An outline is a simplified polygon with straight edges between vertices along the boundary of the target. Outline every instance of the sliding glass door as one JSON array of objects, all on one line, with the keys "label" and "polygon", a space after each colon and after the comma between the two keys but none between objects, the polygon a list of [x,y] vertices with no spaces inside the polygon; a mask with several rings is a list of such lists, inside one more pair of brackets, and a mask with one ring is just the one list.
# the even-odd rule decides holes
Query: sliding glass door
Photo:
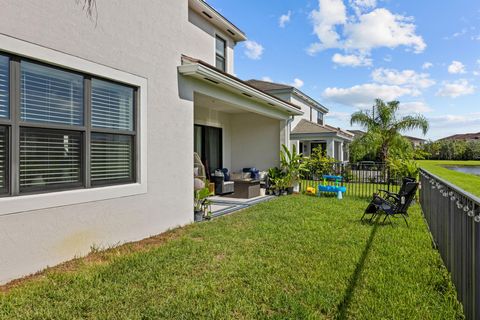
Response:
[{"label": "sliding glass door", "polygon": [[210,178],[211,174],[217,169],[221,169],[223,165],[222,148],[222,129],[220,128],[199,125],[195,125],[194,130],[194,151],[199,154],[204,165],[207,173],[207,177]]}]

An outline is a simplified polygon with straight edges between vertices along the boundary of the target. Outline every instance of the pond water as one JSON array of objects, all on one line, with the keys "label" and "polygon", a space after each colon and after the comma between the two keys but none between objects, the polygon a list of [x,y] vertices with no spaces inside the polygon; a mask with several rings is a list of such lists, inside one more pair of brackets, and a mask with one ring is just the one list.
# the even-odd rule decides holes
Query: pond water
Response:
[{"label": "pond water", "polygon": [[448,169],[464,173],[476,175],[480,176],[480,166],[447,166]]}]

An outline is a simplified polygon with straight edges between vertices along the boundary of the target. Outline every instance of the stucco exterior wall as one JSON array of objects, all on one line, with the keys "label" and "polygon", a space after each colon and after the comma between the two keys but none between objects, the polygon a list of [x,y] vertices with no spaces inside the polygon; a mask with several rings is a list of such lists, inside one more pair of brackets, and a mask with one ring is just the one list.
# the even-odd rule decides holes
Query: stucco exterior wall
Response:
[{"label": "stucco exterior wall", "polygon": [[258,115],[249,113],[251,114],[235,114],[231,116],[231,124],[232,132],[231,139],[232,143],[231,154],[232,173],[246,167],[255,167],[262,171],[279,165],[281,126],[285,127],[284,121],[272,119]]},{"label": "stucco exterior wall", "polygon": [[176,226],[184,225],[192,221],[192,204],[193,102],[179,98],[179,77],[177,71],[181,55],[186,54],[214,63],[214,40],[209,33],[188,21],[188,0],[134,1],[123,1],[119,0],[97,1],[96,19],[89,19],[75,1],[62,1],[0,0],[0,32],[5,35],[118,70],[140,76],[148,80],[148,94],[147,105],[140,106],[148,108],[148,190],[146,194],[33,211],[23,212],[0,216],[0,283],[37,271],[45,267],[88,253],[92,245],[109,246],[124,242],[137,240],[160,233]]}]

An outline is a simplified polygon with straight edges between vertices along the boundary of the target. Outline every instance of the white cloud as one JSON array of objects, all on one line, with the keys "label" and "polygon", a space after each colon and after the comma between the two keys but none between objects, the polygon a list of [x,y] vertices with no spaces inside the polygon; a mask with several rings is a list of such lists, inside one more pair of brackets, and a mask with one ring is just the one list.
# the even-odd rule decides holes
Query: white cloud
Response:
[{"label": "white cloud", "polygon": [[279,27],[284,28],[288,22],[289,23],[291,20],[291,11],[287,11],[289,12],[286,14],[281,15],[279,19]]},{"label": "white cloud", "polygon": [[409,114],[410,113],[426,113],[431,112],[434,110],[425,103],[420,101],[413,101],[411,102],[401,102],[400,105],[400,112],[403,113]]},{"label": "white cloud", "polygon": [[349,16],[343,0],[318,0],[319,5],[318,9],[311,12],[310,16],[318,41],[311,44],[307,50],[307,54],[314,55],[322,50],[331,49],[339,49],[344,50],[345,56],[358,56],[369,57],[373,49],[382,47],[393,48],[404,46],[416,53],[425,51],[426,45],[422,37],[416,34],[416,26],[413,22],[413,18],[393,13],[384,8],[376,8],[377,0],[349,0],[349,4],[354,10],[356,15]]},{"label": "white cloud", "polygon": [[333,62],[342,66],[350,66],[354,67],[365,66],[371,66],[372,64],[372,59],[366,57],[361,55],[344,55],[337,53],[331,58]]},{"label": "white cloud", "polygon": [[244,52],[247,57],[253,60],[260,60],[264,51],[264,47],[260,44],[254,41],[248,40],[244,42],[245,47],[245,51]]},{"label": "white cloud", "polygon": [[465,66],[462,62],[458,61],[452,61],[448,68],[448,72],[452,74],[462,74],[466,73]]},{"label": "white cloud", "polygon": [[422,66],[422,69],[427,70],[433,67],[433,63],[429,62],[425,62]]},{"label": "white cloud", "polygon": [[[480,124],[480,113],[473,113],[462,115],[455,115],[449,114],[429,117],[429,120],[432,124],[432,126],[441,127],[445,130],[445,124],[452,128],[452,125],[462,125]],[[458,131],[458,126],[454,128]],[[461,129],[465,129],[463,125]]]},{"label": "white cloud", "polygon": [[289,84],[298,89],[299,89],[304,86],[304,81],[300,79],[296,78],[293,81],[293,83]]},{"label": "white cloud", "polygon": [[323,96],[333,102],[339,103],[344,105],[364,108],[365,107],[369,107],[373,104],[375,99],[378,98],[388,101],[396,100],[405,95],[416,95],[416,93],[411,89],[394,85],[370,84],[361,84],[363,85],[358,85],[348,88],[336,88],[336,87],[324,89]]},{"label": "white cloud", "polygon": [[262,81],[271,82],[273,82],[272,78],[268,77],[269,76],[265,76],[261,78]]},{"label": "white cloud", "polygon": [[399,46],[405,46],[411,48],[417,53],[423,52],[426,47],[426,45],[422,37],[416,34],[416,27],[412,22],[411,18],[400,15],[395,15],[388,10],[383,8],[379,8],[369,13],[360,16],[358,23],[347,24],[344,31],[346,38],[344,45],[346,49],[369,51],[375,48],[385,47],[390,48],[395,48]]},{"label": "white cloud", "polygon": [[351,113],[343,112],[330,112],[325,115],[325,116],[329,118],[329,119],[341,121],[345,122],[349,122],[351,117]]},{"label": "white cloud", "polygon": [[388,69],[381,68],[375,69],[372,73],[372,79],[376,82],[383,84],[403,86],[414,89],[424,89],[433,86],[435,83],[435,81],[431,79],[429,74],[425,73],[418,73],[413,70],[406,70],[400,71],[393,69]]},{"label": "white cloud", "polygon": [[324,49],[333,48],[337,48],[341,46],[339,41],[340,37],[336,30],[336,26],[345,24],[347,21],[347,12],[343,0],[319,0],[319,9],[311,11],[310,17],[314,26],[314,31],[320,42],[312,44],[308,50],[309,54],[314,54]]},{"label": "white cloud", "polygon": [[461,79],[453,82],[444,82],[442,88],[437,92],[437,96],[449,97],[454,98],[465,95],[473,94],[475,91],[475,87],[468,82],[469,81],[465,79]]}]

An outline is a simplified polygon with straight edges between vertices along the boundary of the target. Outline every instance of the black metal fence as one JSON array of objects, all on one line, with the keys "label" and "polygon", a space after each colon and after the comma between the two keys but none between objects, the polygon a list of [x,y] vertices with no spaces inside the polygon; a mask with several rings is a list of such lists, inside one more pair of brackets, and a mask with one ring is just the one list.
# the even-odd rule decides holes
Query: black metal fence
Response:
[{"label": "black metal fence", "polygon": [[420,175],[421,186],[420,200],[423,211],[436,245],[447,268],[450,272],[457,291],[457,295],[463,306],[466,319],[480,319],[480,198],[479,198],[464,191],[458,187],[422,169]]},{"label": "black metal fence", "polygon": [[[347,188],[346,195],[362,197],[370,197],[380,189],[396,192],[401,184],[401,177],[396,177],[391,173],[386,164],[382,163],[366,162],[352,164],[348,163],[339,163],[329,164],[322,168],[317,169],[316,172],[309,172],[303,175],[300,184],[301,191],[305,191],[308,187],[312,187],[318,190],[318,186],[324,183],[323,175],[331,175],[342,176],[343,180],[341,184]],[[333,182],[326,182],[330,184]]]}]

